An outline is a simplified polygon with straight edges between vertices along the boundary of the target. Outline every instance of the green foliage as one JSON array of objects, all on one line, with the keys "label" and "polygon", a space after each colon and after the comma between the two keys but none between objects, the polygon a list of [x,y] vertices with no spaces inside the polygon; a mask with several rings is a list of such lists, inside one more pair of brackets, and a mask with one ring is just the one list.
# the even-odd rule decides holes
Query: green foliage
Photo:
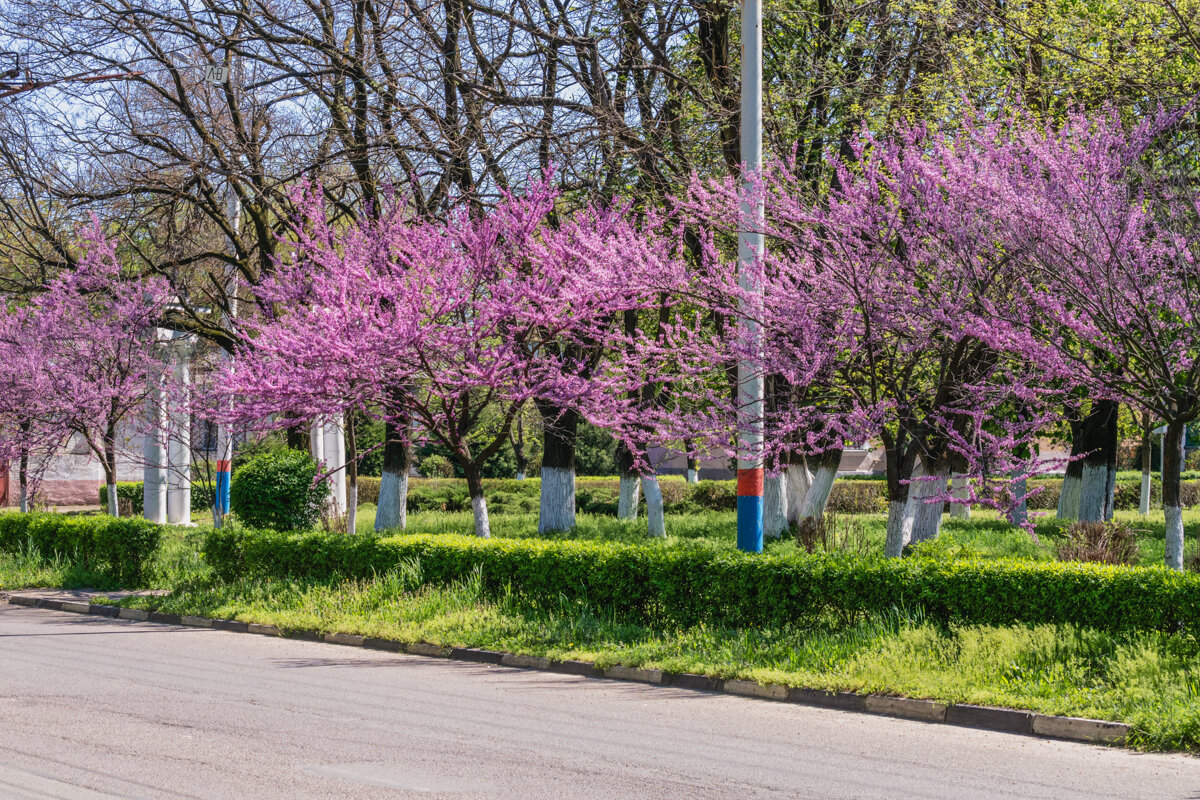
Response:
[{"label": "green foliage", "polygon": [[160,543],[163,530],[162,526],[137,518],[116,518],[105,515],[81,517],[50,513],[18,514],[0,514],[0,551],[11,553],[34,550],[46,557],[66,559],[89,571],[108,577],[122,586],[139,586],[143,581]]},{"label": "green foliage", "polygon": [[252,458],[233,474],[230,489],[231,510],[246,525],[284,530],[296,530],[309,528],[317,522],[329,493],[329,485],[327,481],[316,482],[318,466],[306,452],[292,450],[276,450],[265,452]]},{"label": "green foliage", "polygon": [[406,560],[419,559],[428,580],[440,586],[463,579],[478,569],[489,597],[510,594],[528,603],[585,601],[599,611],[634,621],[668,625],[729,624],[738,626],[775,625],[831,613],[852,617],[900,606],[923,609],[930,619],[946,624],[1074,623],[1102,629],[1193,631],[1200,623],[1200,576],[1154,568],[1133,568],[1074,563],[959,560],[850,558],[839,554],[757,556],[695,547],[654,548],[620,543],[525,539],[482,540],[467,536],[346,537],[320,533],[291,534],[239,531],[211,531],[204,545],[205,559],[224,577],[313,579],[360,578],[387,571]]},{"label": "green foliage", "polygon": [[617,470],[615,458],[616,442],[608,431],[585,421],[579,424],[576,449],[576,474],[584,476],[616,476]]},{"label": "green foliage", "polygon": [[449,478],[453,477],[455,473],[454,466],[448,458],[440,454],[432,453],[420,459],[418,467],[420,473],[423,477],[430,478]]}]

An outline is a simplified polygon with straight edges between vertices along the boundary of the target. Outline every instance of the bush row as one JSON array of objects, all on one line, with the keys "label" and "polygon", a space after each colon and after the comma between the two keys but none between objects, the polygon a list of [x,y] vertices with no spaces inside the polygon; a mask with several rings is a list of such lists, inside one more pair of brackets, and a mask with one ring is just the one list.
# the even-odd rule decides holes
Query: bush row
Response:
[{"label": "bush row", "polygon": [[122,585],[137,586],[142,582],[161,540],[162,526],[137,518],[117,518],[106,516],[78,517],[52,513],[2,513],[0,517],[0,551],[15,552],[31,546],[44,556],[55,556],[70,560],[90,571],[107,574]]},{"label": "bush row", "polygon": [[319,533],[289,534],[229,529],[208,534],[203,555],[222,578],[294,579],[368,578],[416,558],[426,581],[440,585],[464,579],[478,569],[486,591],[493,597],[509,592],[527,604],[555,606],[563,600],[587,603],[598,612],[659,625],[728,624],[741,627],[777,625],[831,611],[849,615],[919,607],[934,620],[966,624],[1065,623],[1108,629],[1151,629],[1172,631],[1200,629],[1200,575],[1155,568],[1129,568],[1080,563],[857,558],[834,554],[767,556],[698,548],[656,548],[618,543],[520,539],[484,540],[458,535],[413,535],[386,538]]}]

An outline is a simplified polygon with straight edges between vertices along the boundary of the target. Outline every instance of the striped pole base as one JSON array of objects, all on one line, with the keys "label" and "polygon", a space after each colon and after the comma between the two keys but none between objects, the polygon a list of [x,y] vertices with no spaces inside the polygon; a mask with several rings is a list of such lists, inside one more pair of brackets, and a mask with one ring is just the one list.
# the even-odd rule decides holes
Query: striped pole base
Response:
[{"label": "striped pole base", "polygon": [[737,480],[737,546],[740,551],[747,552],[761,553],[763,549],[763,492],[764,470],[760,467],[755,468],[739,468]]},{"label": "striped pole base", "polygon": [[228,514],[230,507],[230,496],[231,462],[227,460],[218,460],[216,464],[215,481],[215,488],[216,504],[221,514]]}]

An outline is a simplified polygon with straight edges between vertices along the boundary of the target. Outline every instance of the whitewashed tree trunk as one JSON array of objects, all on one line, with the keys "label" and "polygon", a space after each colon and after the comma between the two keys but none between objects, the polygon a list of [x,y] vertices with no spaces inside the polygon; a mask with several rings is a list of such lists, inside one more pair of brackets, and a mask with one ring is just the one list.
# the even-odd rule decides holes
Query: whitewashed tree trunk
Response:
[{"label": "whitewashed tree trunk", "polygon": [[901,556],[903,549],[908,543],[906,533],[911,535],[911,527],[905,525],[908,518],[906,512],[908,504],[904,501],[890,501],[889,506],[887,524],[887,535],[885,545],[885,556],[891,558],[897,558]]},{"label": "whitewashed tree trunk", "polygon": [[[966,476],[956,475],[951,479],[952,495],[956,500],[966,500],[969,496],[969,480]],[[950,504],[950,517],[958,519],[970,519],[971,515],[971,505],[964,502],[955,502]]]},{"label": "whitewashed tree trunk", "polygon": [[108,513],[114,517],[119,517],[119,500],[117,494],[117,487],[115,482],[107,483],[108,507]]},{"label": "whitewashed tree trunk", "polygon": [[813,476],[809,489],[805,496],[799,515],[799,519],[818,519],[823,516],[837,475],[838,463],[828,463],[823,459]]},{"label": "whitewashed tree trunk", "polygon": [[642,491],[646,499],[647,507],[647,513],[648,533],[650,537],[665,537],[665,518],[663,498],[660,486],[655,475],[643,475],[640,480]]},{"label": "whitewashed tree trunk", "polygon": [[476,535],[481,538],[490,538],[490,525],[487,508],[486,498],[481,495],[471,497],[474,521],[474,531]]},{"label": "whitewashed tree trunk", "polygon": [[785,479],[782,474],[764,476],[763,519],[764,536],[771,538],[780,538],[788,528],[788,513]]},{"label": "whitewashed tree trunk", "polygon": [[1015,502],[1011,517],[1013,524],[1020,526],[1028,523],[1027,486],[1027,482],[1024,477],[1016,478],[1014,473],[1013,477],[1012,490]]},{"label": "whitewashed tree trunk", "polygon": [[[914,544],[936,538],[940,531],[943,513],[943,501],[929,501],[929,498],[945,494],[949,469],[938,466],[932,474],[934,479],[915,481],[910,487],[907,514],[910,533],[909,542]],[[927,473],[924,467],[920,472]]]},{"label": "whitewashed tree trunk", "polygon": [[1179,570],[1183,569],[1184,545],[1184,534],[1181,495],[1181,475],[1184,457],[1184,448],[1186,437],[1186,424],[1179,421],[1168,422],[1166,434],[1163,441],[1163,466],[1162,471],[1164,518],[1165,522],[1165,564],[1172,569]]},{"label": "whitewashed tree trunk", "polygon": [[[173,403],[168,413],[169,433],[167,440],[167,460],[169,471],[167,477],[167,521],[172,524],[191,525],[191,421],[186,398],[180,398]],[[171,344],[174,378],[177,386],[186,392],[190,384],[190,362],[191,342],[186,339],[179,339]]]},{"label": "whitewashed tree trunk", "polygon": [[406,502],[409,478],[407,469],[385,469],[381,473],[379,500],[376,513],[375,531],[406,529]]},{"label": "whitewashed tree trunk", "polygon": [[323,428],[323,449],[327,470],[331,476],[331,492],[332,512],[336,515],[348,514],[347,496],[345,435],[342,416],[338,415],[326,423]]},{"label": "whitewashed tree trunk", "polygon": [[540,501],[538,524],[539,534],[555,531],[569,531],[574,527],[576,510],[575,503],[575,473],[573,468],[553,467],[542,466],[541,472]]},{"label": "whitewashed tree trunk", "polygon": [[518,471],[516,474],[516,480],[521,481],[526,480],[526,473],[523,471]]},{"label": "whitewashed tree trunk", "polygon": [[1150,471],[1144,468],[1142,472],[1139,503],[1139,511],[1142,516],[1149,516],[1151,503],[1152,480],[1152,476]]},{"label": "whitewashed tree trunk", "polygon": [[1109,471],[1105,463],[1094,463],[1084,462],[1080,486],[1080,494],[1078,510],[1076,518],[1082,521],[1101,521],[1105,519],[1106,501],[1109,482]]},{"label": "whitewashed tree trunk", "polygon": [[637,518],[640,495],[638,475],[633,474],[622,474],[620,478],[617,518],[624,520],[632,520]]},{"label": "whitewashed tree trunk", "polygon": [[789,464],[784,472],[787,496],[787,517],[789,524],[795,525],[800,520],[800,514],[813,481],[813,474],[809,471],[806,461],[802,460],[798,463]]},{"label": "whitewashed tree trunk", "polygon": [[166,441],[168,425],[163,388],[159,376],[150,376],[150,389],[146,400],[147,428],[143,441],[143,515],[146,520],[161,524],[167,523],[167,450]]},{"label": "whitewashed tree trunk", "polygon": [[688,468],[686,474],[686,482],[689,484],[697,484],[699,481],[698,470],[694,468]]},{"label": "whitewashed tree trunk", "polygon": [[358,489],[357,485],[349,485],[347,488],[347,535],[355,535],[357,531],[357,513]]},{"label": "whitewashed tree trunk", "polygon": [[1057,511],[1057,517],[1062,520],[1073,520],[1078,518],[1082,488],[1082,477],[1077,474],[1073,474],[1069,466],[1064,476]]}]

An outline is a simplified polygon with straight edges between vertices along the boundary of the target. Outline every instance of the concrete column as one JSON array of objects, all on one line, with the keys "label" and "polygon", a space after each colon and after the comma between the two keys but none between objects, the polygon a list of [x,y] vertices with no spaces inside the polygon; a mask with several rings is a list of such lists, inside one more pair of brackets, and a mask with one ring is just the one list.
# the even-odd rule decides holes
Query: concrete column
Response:
[{"label": "concrete column", "polygon": [[170,353],[174,387],[177,394],[172,400],[168,411],[167,461],[168,465],[167,486],[167,521],[172,524],[191,525],[191,426],[190,403],[190,358],[195,338],[187,335],[177,335],[171,340]]},{"label": "concrete column", "polygon": [[[146,427],[143,443],[143,493],[144,519],[161,524],[167,522],[167,455],[166,441],[167,421],[162,374],[149,376],[150,385],[146,403]],[[160,343],[165,332],[159,327],[155,332],[156,340]]]},{"label": "concrete column", "polygon": [[340,515],[347,512],[347,494],[345,466],[346,460],[344,431],[342,416],[328,420],[323,429],[323,445],[326,470],[331,473],[331,502],[334,513]]}]

